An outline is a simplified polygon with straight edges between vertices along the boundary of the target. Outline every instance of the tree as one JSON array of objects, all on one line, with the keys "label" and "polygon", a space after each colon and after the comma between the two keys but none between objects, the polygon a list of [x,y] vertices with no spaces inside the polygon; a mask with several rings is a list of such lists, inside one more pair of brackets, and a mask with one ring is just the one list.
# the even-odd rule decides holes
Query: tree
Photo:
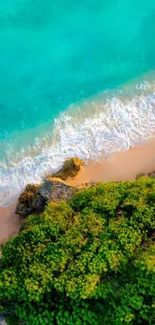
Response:
[{"label": "tree", "polygon": [[10,240],[3,248],[3,257],[1,262],[0,285],[0,297],[13,303],[16,311],[20,318],[26,320],[28,325],[54,324],[59,325],[67,324],[72,325],[93,325],[154,324],[155,290],[155,249],[153,240],[155,224],[155,180],[144,177],[132,182],[126,182],[101,184],[78,192],[69,203],[62,202],[58,204],[50,203],[42,214],[28,217],[20,234]]}]

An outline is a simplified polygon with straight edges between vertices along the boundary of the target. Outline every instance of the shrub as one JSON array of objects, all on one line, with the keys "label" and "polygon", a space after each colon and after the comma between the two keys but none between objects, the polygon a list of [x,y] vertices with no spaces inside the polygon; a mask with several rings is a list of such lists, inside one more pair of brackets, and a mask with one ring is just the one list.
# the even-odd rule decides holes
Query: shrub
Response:
[{"label": "shrub", "polygon": [[144,177],[133,182],[111,183],[97,185],[77,193],[70,202],[50,203],[42,214],[28,217],[20,234],[14,238],[10,239],[3,249],[0,278],[0,297],[12,302],[20,318],[26,320],[28,325],[42,325],[46,324],[55,325],[93,325],[154,324],[155,290],[155,249],[153,240],[155,224],[155,180]]}]

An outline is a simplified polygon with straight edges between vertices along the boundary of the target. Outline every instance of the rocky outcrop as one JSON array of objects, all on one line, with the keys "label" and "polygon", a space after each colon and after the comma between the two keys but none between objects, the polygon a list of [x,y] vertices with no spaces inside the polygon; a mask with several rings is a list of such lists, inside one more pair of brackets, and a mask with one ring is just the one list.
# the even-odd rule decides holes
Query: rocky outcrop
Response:
[{"label": "rocky outcrop", "polygon": [[25,323],[24,321],[20,321],[16,313],[15,312],[15,308],[13,303],[8,303],[8,301],[3,301],[3,307],[0,303],[0,325],[25,325]]},{"label": "rocky outcrop", "polygon": [[4,318],[0,316],[0,325],[7,325],[5,318]]},{"label": "rocky outcrop", "polygon": [[144,173],[139,173],[136,177],[136,179],[138,179],[144,176],[148,176]]},{"label": "rocky outcrop", "polygon": [[155,171],[153,171],[149,173],[148,176],[151,178],[155,178]]},{"label": "rocky outcrop", "polygon": [[39,191],[39,186],[37,185],[27,185],[25,190],[20,196],[18,200],[17,208],[16,209],[16,213],[20,215],[21,216],[25,217],[30,214],[33,213],[38,213],[42,212],[46,202],[45,198],[43,197]]},{"label": "rocky outcrop", "polygon": [[65,161],[64,165],[63,166],[58,172],[51,176],[61,178],[62,180],[66,180],[68,177],[72,177],[72,178],[76,176],[80,170],[83,163],[82,162],[79,158],[72,158],[70,159]]},{"label": "rocky outcrop", "polygon": [[154,171],[147,173],[141,173],[137,175],[136,179],[141,178],[139,177],[147,176],[151,178],[155,178],[155,169]]},{"label": "rocky outcrop", "polygon": [[59,178],[53,177],[48,177],[46,181],[42,184],[39,190],[40,193],[45,200],[49,202],[49,201],[58,202],[61,200],[67,201],[67,200],[71,199],[77,190],[76,187],[71,186]]},{"label": "rocky outcrop", "polygon": [[47,201],[52,201],[57,202],[61,200],[67,201],[75,194],[76,188],[71,186],[63,181],[70,177],[75,177],[79,171],[82,165],[82,161],[77,158],[73,158],[64,162],[64,166],[58,172],[51,176],[48,176],[47,178],[41,186],[37,185],[27,185],[24,192],[20,196],[18,200],[17,208],[16,209],[16,213],[21,216],[25,217],[33,213],[38,213],[42,212]]},{"label": "rocky outcrop", "polygon": [[0,325],[25,325],[27,324],[23,321],[18,320],[14,315],[14,317],[12,316],[7,316],[6,318],[2,316],[0,316]]}]

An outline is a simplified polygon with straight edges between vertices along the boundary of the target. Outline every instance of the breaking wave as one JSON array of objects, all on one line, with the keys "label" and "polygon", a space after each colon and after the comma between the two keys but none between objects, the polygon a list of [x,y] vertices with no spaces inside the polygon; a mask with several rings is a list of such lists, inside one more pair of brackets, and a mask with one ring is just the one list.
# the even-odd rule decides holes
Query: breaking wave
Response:
[{"label": "breaking wave", "polygon": [[27,151],[23,149],[23,156],[20,160],[7,162],[0,162],[0,205],[5,206],[13,202],[19,195],[27,183],[37,183],[42,181],[45,176],[58,170],[66,159],[72,157],[76,156],[86,161],[90,160],[96,160],[108,157],[115,152],[128,150],[131,147],[142,144],[146,140],[152,137],[155,130],[155,82],[151,80],[151,82],[144,82],[133,87],[127,87],[122,90],[118,90],[112,95],[107,93],[101,94],[80,105],[80,107],[72,106],[65,112],[61,114],[59,118],[55,120],[53,131],[51,135],[47,135],[47,144],[43,146],[40,138],[35,140],[35,146],[37,143],[38,153],[32,155]]}]

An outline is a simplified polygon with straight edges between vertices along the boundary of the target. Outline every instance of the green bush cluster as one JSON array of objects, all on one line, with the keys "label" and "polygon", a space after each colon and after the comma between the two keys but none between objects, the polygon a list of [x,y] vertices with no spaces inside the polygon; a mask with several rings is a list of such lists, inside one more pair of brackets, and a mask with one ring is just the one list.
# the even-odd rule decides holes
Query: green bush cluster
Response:
[{"label": "green bush cluster", "polygon": [[145,176],[133,182],[127,182],[100,184],[78,192],[70,202],[50,203],[42,214],[28,217],[20,234],[14,238],[10,239],[3,249],[3,255],[0,268],[0,298],[7,300],[14,304],[15,310],[20,318],[26,321],[26,325],[101,325],[146,324],[155,325],[155,245],[154,241],[155,235],[155,181]]}]

